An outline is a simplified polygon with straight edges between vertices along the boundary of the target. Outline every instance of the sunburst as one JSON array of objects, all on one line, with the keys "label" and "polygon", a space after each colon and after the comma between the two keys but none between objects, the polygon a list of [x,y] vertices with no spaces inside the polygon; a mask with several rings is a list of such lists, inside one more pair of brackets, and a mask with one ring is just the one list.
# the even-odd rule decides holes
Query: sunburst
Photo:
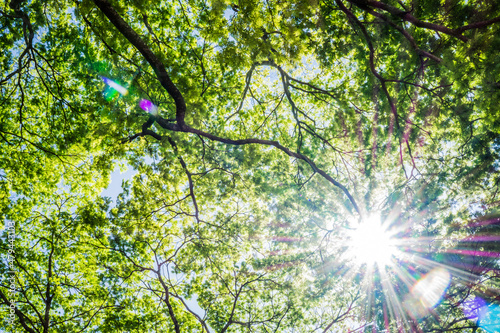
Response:
[{"label": "sunburst", "polygon": [[348,259],[357,265],[365,265],[369,266],[378,265],[380,268],[392,265],[394,259],[399,253],[397,246],[397,239],[394,237],[395,233],[382,223],[379,215],[374,214],[362,221],[348,232],[348,239],[346,243],[347,247],[346,255]]}]

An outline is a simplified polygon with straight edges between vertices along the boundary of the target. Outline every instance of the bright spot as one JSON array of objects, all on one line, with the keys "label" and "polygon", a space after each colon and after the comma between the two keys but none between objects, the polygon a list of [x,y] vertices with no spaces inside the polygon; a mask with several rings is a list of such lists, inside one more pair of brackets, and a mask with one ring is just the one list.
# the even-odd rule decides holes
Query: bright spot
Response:
[{"label": "bright spot", "polygon": [[413,296],[419,299],[424,306],[431,308],[438,304],[443,294],[448,287],[450,283],[451,279],[451,275],[446,269],[442,268],[435,268],[426,275],[413,286],[411,292]]},{"label": "bright spot", "polygon": [[395,245],[395,239],[392,238],[392,234],[381,222],[379,216],[371,216],[360,224],[353,230],[349,231],[348,249],[347,253],[348,257],[358,264],[361,265],[365,264],[370,265],[376,264],[380,267],[391,265],[393,256],[397,253],[397,249]]},{"label": "bright spot", "polygon": [[139,103],[139,105],[143,110],[152,114],[157,115],[157,106],[152,103],[151,101],[144,99],[142,99]]},{"label": "bright spot", "polygon": [[124,96],[128,94],[128,90],[124,87],[113,81],[108,78],[101,76],[101,78],[104,82],[105,84],[114,89],[122,95],[124,95]]},{"label": "bright spot", "polygon": [[451,281],[451,275],[445,268],[435,268],[418,281],[411,289],[410,293],[406,298],[404,302],[404,306],[407,311],[412,317],[417,318],[423,317],[429,313],[429,310],[438,305],[449,285]]}]

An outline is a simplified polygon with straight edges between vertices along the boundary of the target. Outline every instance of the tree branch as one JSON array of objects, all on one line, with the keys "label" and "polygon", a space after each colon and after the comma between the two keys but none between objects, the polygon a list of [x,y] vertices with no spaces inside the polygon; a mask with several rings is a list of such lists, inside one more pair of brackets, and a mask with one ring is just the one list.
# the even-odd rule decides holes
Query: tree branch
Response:
[{"label": "tree branch", "polygon": [[180,326],[178,321],[173,310],[173,308],[169,299],[169,295],[170,295],[168,286],[165,283],[160,273],[160,269],[159,268],[157,274],[161,284],[164,289],[165,293],[165,298],[164,300],[167,306],[169,314],[174,324],[174,328],[176,333],[180,333]]},{"label": "tree branch", "polygon": [[388,80],[381,76],[376,69],[375,64],[374,55],[375,57],[375,51],[369,35],[365,27],[361,23],[355,15],[348,9],[344,5],[341,0],[335,0],[340,9],[346,14],[349,19],[359,27],[367,43],[369,50],[369,62],[370,68],[374,76],[380,81],[382,89],[386,96],[390,105],[396,124],[397,129],[399,130],[398,114],[396,105],[393,100],[388,91],[386,83]]},{"label": "tree branch", "polygon": [[94,2],[115,27],[117,28],[130,43],[136,47],[153,69],[160,83],[174,100],[176,107],[176,117],[178,126],[182,128],[185,123],[184,116],[185,118],[186,106],[185,101],[182,95],[176,86],[171,80],[166,70],[164,65],[161,61],[152,51],[135,31],[122,18],[111,5],[107,0],[94,0]]},{"label": "tree branch", "polygon": [[441,62],[443,60],[429,52],[423,50],[419,48],[415,40],[412,35],[409,34],[406,30],[399,26],[391,20],[386,16],[375,11],[367,8],[365,11],[376,17],[381,19],[388,24],[400,32],[410,43],[415,50],[417,54],[430,58],[437,62]]},{"label": "tree branch", "polygon": [[381,9],[404,20],[405,21],[409,22],[418,27],[424,28],[443,33],[459,39],[465,42],[469,39],[461,34],[461,31],[452,29],[436,24],[419,20],[409,13],[409,12],[401,10],[397,8],[382,2],[370,0],[347,0],[351,3],[363,10],[366,10],[368,6],[375,8]]},{"label": "tree branch", "polygon": [[[39,331],[32,328],[27,325],[26,320],[33,326],[33,324],[30,319],[26,316],[20,311],[19,311],[16,306],[15,311],[15,313],[17,316],[22,326],[27,332],[32,333],[36,333]],[[5,304],[9,305],[10,303],[4,293],[0,290],[0,297],[4,303]]]},{"label": "tree branch", "polygon": [[[357,213],[361,214],[359,208],[354,199],[345,186],[336,181],[324,171],[318,168],[314,162],[304,155],[294,152],[275,141],[256,139],[249,139],[237,140],[222,138],[217,136],[191,127],[186,124],[184,120],[186,105],[182,95],[175,85],[170,79],[163,64],[150,49],[137,33],[132,29],[106,0],[94,0],[94,2],[108,18],[111,22],[139,51],[153,68],[160,82],[174,100],[176,105],[176,124],[172,123],[168,120],[159,116],[155,118],[156,122],[163,128],[172,131],[191,133],[216,141],[234,145],[259,144],[273,146],[283,151],[288,155],[304,161],[309,164],[312,169],[321,175],[331,183],[341,189],[347,196]],[[139,136],[150,135],[157,139],[162,139],[161,135],[143,127],[143,131],[139,134],[134,135],[130,140]]]}]

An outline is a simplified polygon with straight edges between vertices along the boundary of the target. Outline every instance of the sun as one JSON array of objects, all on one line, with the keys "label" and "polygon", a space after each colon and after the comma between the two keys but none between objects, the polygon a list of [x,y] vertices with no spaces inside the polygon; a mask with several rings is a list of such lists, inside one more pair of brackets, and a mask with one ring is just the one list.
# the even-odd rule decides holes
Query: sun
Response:
[{"label": "sun", "polygon": [[379,216],[373,215],[359,223],[355,228],[351,229],[348,235],[347,246],[348,248],[346,253],[348,258],[360,266],[364,264],[371,266],[376,264],[381,268],[393,264],[393,257],[397,254],[396,239],[393,238],[394,233],[389,230],[382,224]]}]

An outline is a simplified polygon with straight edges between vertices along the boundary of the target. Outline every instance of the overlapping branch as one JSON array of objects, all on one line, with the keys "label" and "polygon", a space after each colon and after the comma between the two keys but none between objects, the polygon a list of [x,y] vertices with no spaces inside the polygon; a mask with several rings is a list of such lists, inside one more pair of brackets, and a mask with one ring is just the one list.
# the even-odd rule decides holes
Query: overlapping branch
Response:
[{"label": "overlapping branch", "polygon": [[384,11],[414,25],[414,26],[443,33],[465,42],[469,40],[469,38],[462,35],[462,32],[473,29],[481,28],[500,22],[500,16],[489,20],[473,23],[456,29],[452,29],[445,26],[420,20],[411,14],[411,11],[406,11],[399,9],[381,1],[367,0],[347,0],[351,3],[365,11],[373,13],[372,9],[379,9]]},{"label": "overlapping branch", "polygon": [[397,108],[389,92],[386,84],[387,80],[383,76],[379,74],[375,66],[375,50],[373,44],[369,35],[366,29],[363,25],[353,13],[343,4],[341,0],[335,0],[340,9],[342,10],[353,24],[359,27],[366,41],[367,45],[369,49],[369,63],[370,69],[374,76],[378,79],[381,84],[382,89],[387,98],[396,123],[396,126],[399,130],[398,115]]},{"label": "overlapping branch", "polygon": [[[115,27],[120,31],[126,39],[135,46],[153,68],[159,81],[173,99],[176,106],[176,123],[172,123],[158,115],[155,119],[158,125],[167,130],[188,133],[192,133],[205,138],[223,143],[235,145],[258,144],[272,146],[282,151],[290,156],[306,162],[314,171],[322,176],[335,186],[341,189],[348,198],[355,210],[360,214],[360,210],[355,200],[346,187],[342,185],[321,169],[310,159],[301,153],[295,152],[275,141],[252,138],[244,139],[233,139],[220,137],[191,127],[185,123],[186,104],[182,94],[171,80],[162,62],[153,52],[129,24],[125,22],[108,1],[104,0],[94,0],[94,2]],[[143,128],[142,132],[133,136],[130,139],[140,136],[150,135],[158,140],[162,137],[151,130]]]},{"label": "overlapping branch", "polygon": [[116,27],[131,44],[134,45],[152,67],[160,83],[174,100],[176,108],[176,118],[178,126],[181,128],[185,125],[185,120],[186,104],[184,99],[177,87],[172,81],[166,70],[165,66],[162,62],[153,52],[142,39],[123,19],[116,11],[108,1],[104,0],[94,0],[94,2],[115,27]]}]

